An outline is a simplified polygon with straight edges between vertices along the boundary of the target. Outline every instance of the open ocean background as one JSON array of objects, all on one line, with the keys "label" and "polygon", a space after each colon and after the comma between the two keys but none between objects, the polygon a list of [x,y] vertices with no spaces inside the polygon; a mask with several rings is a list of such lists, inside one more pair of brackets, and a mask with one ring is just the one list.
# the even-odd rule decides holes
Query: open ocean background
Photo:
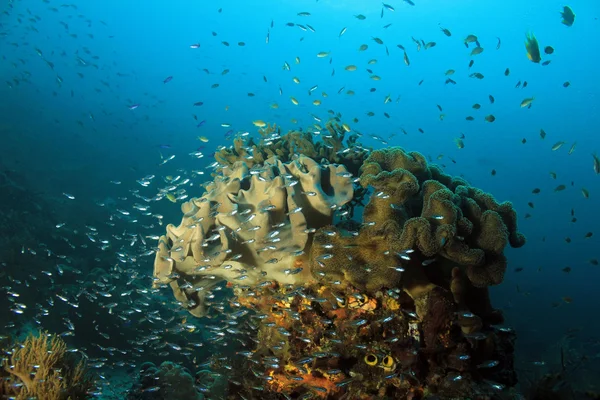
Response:
[{"label": "open ocean background", "polygon": [[[104,236],[126,231],[160,235],[165,231],[157,220],[132,222],[133,215],[104,224],[116,209],[132,209],[134,189],[152,197],[157,188],[143,188],[135,181],[152,174],[156,180],[188,170],[207,171],[217,145],[231,145],[231,129],[257,135],[253,119],[279,124],[284,132],[314,124],[313,114],[327,121],[331,109],[362,135],[361,144],[382,149],[382,142],[425,154],[452,175],[458,175],[502,201],[512,200],[519,215],[519,228],[529,239],[522,249],[505,249],[510,263],[504,282],[492,290],[492,304],[504,311],[507,324],[517,330],[517,366],[522,374],[535,373],[534,362],[545,361],[544,372],[558,365],[561,346],[571,358],[585,357],[585,369],[579,378],[591,383],[600,373],[599,308],[600,258],[599,206],[600,177],[594,173],[592,153],[600,151],[600,80],[597,72],[600,61],[600,4],[596,1],[465,1],[415,0],[416,5],[390,0],[393,12],[374,1],[134,1],[79,2],[4,0],[0,5],[0,133],[1,213],[17,215],[10,226],[2,226],[0,287],[8,275],[39,278],[31,283],[31,292],[48,290],[40,271],[49,268],[41,253],[44,246],[73,258],[79,269],[110,268],[120,247],[103,250],[85,238],[86,226],[93,226]],[[115,327],[111,341],[76,323],[75,335],[64,338],[70,345],[95,349],[94,343],[124,348],[128,346]],[[541,57],[552,62],[545,67],[527,60],[524,43],[526,32],[534,32],[542,48],[552,45],[555,53]],[[0,323],[5,333],[32,323],[33,310],[17,315],[6,311],[12,306],[2,297]],[[179,223],[181,206],[165,200],[152,205],[152,212],[163,215],[165,223]],[[135,268],[150,288],[153,257],[139,258]],[[476,34],[485,52],[471,58],[462,40],[469,34]],[[566,4],[573,8],[577,18],[571,28],[561,24],[560,12]],[[40,326],[58,333],[64,330],[57,319],[45,318]],[[435,47],[418,51],[411,37],[437,43]],[[94,319],[104,325],[116,324],[114,314],[103,313]],[[447,69],[454,69],[455,85],[445,83]],[[522,99],[535,97],[531,108],[520,108]],[[397,44],[402,44],[411,60],[408,67]],[[314,27],[314,32],[285,24],[289,22]],[[459,149],[454,140],[464,133],[464,148]],[[375,82],[364,69],[369,68],[382,79]],[[30,293],[31,309],[42,295]],[[187,193],[199,197],[203,190],[197,186]],[[469,78],[472,72],[482,72],[484,80]],[[205,154],[201,159],[188,155],[198,149]],[[354,73],[343,69],[352,63],[359,68]],[[560,140],[566,144],[554,152],[551,147]],[[483,119],[489,113],[497,118],[492,124]],[[159,163],[172,154],[177,157],[159,167]],[[453,35],[447,38],[439,28],[449,28]],[[514,88],[518,81],[529,83],[526,88]],[[317,58],[317,52],[329,52],[329,57]],[[360,44],[368,44],[367,51],[358,52]],[[128,326],[128,336],[135,335],[135,327]],[[582,196],[582,188],[589,190],[589,199]],[[7,260],[21,260],[18,268]],[[90,245],[64,246],[66,242]],[[562,183],[567,189],[554,191]]]}]

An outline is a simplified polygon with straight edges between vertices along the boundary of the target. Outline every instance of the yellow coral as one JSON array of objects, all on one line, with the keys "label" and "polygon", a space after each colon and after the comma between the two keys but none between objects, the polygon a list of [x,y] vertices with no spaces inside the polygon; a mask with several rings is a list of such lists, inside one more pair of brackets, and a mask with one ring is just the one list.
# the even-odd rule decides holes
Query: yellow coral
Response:
[{"label": "yellow coral", "polygon": [[[56,400],[63,399],[70,395],[74,396],[83,393],[91,386],[91,382],[86,373],[85,363],[83,361],[72,368],[65,359],[67,347],[64,341],[59,336],[42,333],[37,336],[31,335],[18,347],[13,350],[9,361],[4,362],[4,370],[11,375],[4,383],[4,392],[15,396],[18,400],[33,398],[41,400]],[[61,373],[64,368],[65,374]]]},{"label": "yellow coral", "polygon": [[303,267],[304,250],[308,250],[310,229],[318,228],[332,222],[334,210],[349,202],[353,196],[353,186],[345,167],[333,165],[323,166],[313,159],[301,155],[291,162],[284,163],[274,156],[259,167],[250,168],[248,163],[237,161],[230,167],[225,167],[206,188],[207,192],[201,198],[194,198],[182,205],[183,218],[179,226],[167,225],[167,234],[160,238],[154,268],[155,286],[169,284],[175,296],[194,316],[206,315],[205,297],[215,285],[224,280],[250,286],[269,280],[287,284],[303,283],[312,278],[308,269]]},{"label": "yellow coral", "polygon": [[398,301],[395,299],[391,297],[387,297],[385,301],[385,308],[386,308],[391,311],[395,311],[400,309],[400,305]]}]

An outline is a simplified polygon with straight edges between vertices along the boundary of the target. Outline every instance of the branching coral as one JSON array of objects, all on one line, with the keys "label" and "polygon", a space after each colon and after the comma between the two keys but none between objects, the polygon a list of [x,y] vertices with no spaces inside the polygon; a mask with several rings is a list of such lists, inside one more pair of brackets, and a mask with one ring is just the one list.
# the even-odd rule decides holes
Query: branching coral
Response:
[{"label": "branching coral", "polygon": [[10,357],[3,365],[4,371],[10,375],[4,381],[0,392],[9,395],[13,395],[18,399],[36,398],[42,400],[60,400],[69,398],[78,398],[86,392],[91,386],[91,381],[83,361],[76,364],[66,355],[67,346],[57,335],[40,334],[37,336],[31,335],[21,344],[11,352]]},{"label": "branching coral", "polygon": [[192,314],[199,316],[205,314],[202,296],[219,281],[225,280],[246,285],[253,285],[271,280],[283,283],[301,283],[310,278],[310,273],[303,268],[305,250],[310,242],[309,237],[314,230],[332,222],[334,212],[353,198],[353,186],[345,167],[333,165],[322,166],[311,158],[300,156],[288,163],[284,163],[276,157],[269,158],[265,163],[251,169],[246,162],[237,161],[230,167],[224,167],[222,171],[206,188],[207,192],[200,198],[195,198],[182,205],[183,218],[180,226],[168,225],[166,235],[159,240],[159,250],[156,255],[154,275],[155,285],[170,284],[177,299],[184,303]]}]

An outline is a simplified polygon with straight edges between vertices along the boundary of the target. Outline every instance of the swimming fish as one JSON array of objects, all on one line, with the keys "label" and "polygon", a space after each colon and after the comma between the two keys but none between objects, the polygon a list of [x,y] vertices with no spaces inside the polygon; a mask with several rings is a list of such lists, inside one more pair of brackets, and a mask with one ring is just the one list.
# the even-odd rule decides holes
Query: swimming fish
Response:
[{"label": "swimming fish", "polygon": [[530,97],[532,98],[527,98],[523,99],[520,105],[521,109],[522,108],[530,106],[535,99],[535,97]]},{"label": "swimming fish", "polygon": [[551,148],[552,151],[555,151],[561,148],[565,143],[564,141],[558,141],[560,142],[556,142]]},{"label": "swimming fish", "polygon": [[527,33],[525,44],[527,52],[527,56],[529,60],[535,63],[540,63],[541,59],[540,51],[538,42],[533,33]]},{"label": "swimming fish", "polygon": [[597,156],[596,153],[594,153],[592,154],[593,158],[593,167],[594,171],[596,174],[600,174],[600,157]]},{"label": "swimming fish", "polygon": [[477,46],[472,50],[470,55],[472,56],[480,54],[484,51],[483,47]]},{"label": "swimming fish", "polygon": [[561,13],[562,18],[562,23],[567,26],[569,27],[573,25],[575,17],[575,15],[571,8],[568,6],[564,6],[563,10]]}]

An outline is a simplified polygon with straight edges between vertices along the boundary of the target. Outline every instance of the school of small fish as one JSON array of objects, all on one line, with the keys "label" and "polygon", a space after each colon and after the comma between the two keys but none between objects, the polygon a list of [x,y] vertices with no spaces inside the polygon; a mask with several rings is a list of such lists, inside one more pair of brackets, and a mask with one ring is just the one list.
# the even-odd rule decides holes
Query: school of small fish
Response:
[{"label": "school of small fish", "polygon": [[[437,72],[410,83],[414,87],[432,85],[445,90],[480,84],[491,76],[511,79],[516,66],[500,64],[508,43],[497,36],[483,37],[470,32],[457,35],[459,28],[435,24],[427,28],[427,38],[391,34],[396,15],[421,6],[418,1],[404,0],[374,6],[364,3],[365,12],[329,21],[335,25],[333,37],[352,51],[335,48],[300,50],[306,35],[320,36],[325,27],[311,21],[319,12],[319,2],[309,11],[298,11],[289,15],[290,21],[272,21],[262,28],[265,37],[240,37],[203,27],[188,41],[172,45],[196,56],[220,45],[248,61],[253,57],[273,65],[277,73],[246,72],[233,62],[220,68],[196,67],[202,94],[188,102],[191,137],[200,142],[198,149],[186,152],[195,162],[222,148],[220,144],[204,154],[209,144],[251,135],[249,127],[266,128],[271,119],[281,119],[284,108],[294,113],[290,121],[320,136],[326,119],[347,120],[342,127],[385,147],[398,135],[424,135],[424,128],[409,128],[401,122],[403,94],[387,88],[387,82],[397,78],[384,74],[382,64],[393,64],[401,75],[404,68],[421,69],[433,52],[442,51],[451,43],[459,42],[464,53],[435,68]],[[53,235],[61,241],[62,248],[50,248],[43,239],[36,247],[22,246],[18,253],[32,263],[40,259],[54,267],[33,272],[25,279],[3,275],[0,285],[10,304],[11,321],[2,327],[7,331],[20,325],[15,318],[28,318],[35,327],[63,326],[58,333],[63,339],[84,334],[90,345],[71,350],[85,355],[89,365],[103,376],[111,367],[136,367],[142,354],[151,352],[167,360],[193,360],[194,366],[208,367],[196,354],[198,349],[213,346],[218,352],[232,343],[244,347],[253,331],[252,323],[240,322],[249,311],[231,306],[225,298],[212,304],[223,313],[213,323],[183,317],[178,303],[167,296],[159,307],[155,302],[161,291],[150,287],[151,264],[164,217],[160,210],[200,194],[207,177],[220,166],[210,159],[203,168],[186,169],[177,164],[185,156],[168,143],[159,143],[155,165],[161,173],[140,174],[135,188],[115,196],[116,200],[99,201],[95,204],[107,217],[98,224],[56,222]],[[119,87],[136,74],[119,70],[114,62],[103,59],[93,45],[97,35],[112,40],[110,23],[83,15],[76,4],[64,4],[51,0],[42,0],[43,7],[28,5],[25,1],[11,0],[2,8],[0,35],[3,45],[20,55],[12,58],[3,50],[2,61],[15,68],[5,83],[13,91],[35,83],[29,65],[44,65],[48,73],[47,89],[57,98],[67,93],[73,99],[83,98],[78,85],[97,79],[96,93],[112,93],[124,113],[140,118],[165,101],[152,96],[126,96]],[[425,104],[436,122],[453,120],[494,125],[503,118],[494,111],[501,103],[518,113],[527,113],[543,101],[524,78],[513,78],[510,90],[519,89],[521,102],[503,104],[504,94],[490,93],[472,100],[464,111],[452,105]],[[212,96],[244,75],[243,97],[264,102],[263,113],[252,117],[244,127],[234,118],[219,121],[212,111],[203,112],[210,106]],[[553,131],[552,126],[545,126],[520,141],[523,145],[537,139],[549,154],[584,158],[595,174],[600,176],[600,156],[591,150],[576,150],[577,141]],[[559,170],[549,172],[548,182],[527,190],[528,219],[534,217],[534,197],[547,192],[557,196],[568,190],[577,190],[584,199],[592,199],[593,190],[566,179]],[[546,67],[561,53],[548,44],[542,47],[533,32],[523,32],[524,50],[519,59]],[[80,131],[102,132],[97,120],[125,119],[97,104],[84,115],[72,116]],[[368,102],[362,115],[347,116],[333,110],[339,99],[361,98],[364,84],[369,86],[368,94],[376,93],[377,102]],[[394,132],[385,137],[356,130],[362,120],[380,115],[395,122]],[[155,78],[154,87],[166,97],[178,95],[173,89],[183,77],[167,72]],[[74,42],[62,49],[40,39],[42,23],[52,23],[62,39]],[[458,132],[447,136],[448,145],[466,153],[477,135]],[[556,25],[567,30],[577,20],[574,11],[566,5],[557,17]],[[262,56],[266,48],[291,39],[297,40],[288,51]],[[66,202],[82,202],[74,188],[64,187],[56,195]],[[476,70],[484,57],[497,59],[497,70]],[[377,18],[387,23],[369,33],[360,26]],[[41,284],[52,294],[44,298],[25,295]],[[346,84],[332,89],[326,79],[343,74]],[[459,162],[457,154],[429,156],[430,160]],[[217,299],[226,288],[225,283],[211,288],[206,295]],[[573,302],[571,296],[558,294],[561,301],[552,302],[552,308]],[[113,390],[104,382],[100,381],[94,396]],[[95,257],[84,262],[75,255],[82,249]],[[212,18],[222,18],[229,10],[225,7],[212,11]],[[577,222],[575,206],[564,213],[572,223]],[[591,228],[584,228],[581,241],[595,237]],[[311,68],[328,72],[318,83]],[[95,314],[92,326],[83,326],[91,309]],[[477,368],[493,368],[498,361],[490,360]],[[250,357],[251,350],[238,350],[237,356]],[[263,357],[262,363],[278,364],[279,360]],[[237,100],[233,98],[223,108],[227,113]],[[501,174],[500,166],[490,169],[492,177]],[[575,272],[575,266],[564,266],[561,273]],[[561,90],[570,90],[571,81],[563,81]],[[590,266],[599,266],[598,258],[589,258]],[[110,182],[118,188],[123,182],[117,179]],[[98,78],[98,71],[107,71],[104,78]],[[300,367],[312,359],[298,360]],[[129,339],[135,330],[138,339]]]}]

